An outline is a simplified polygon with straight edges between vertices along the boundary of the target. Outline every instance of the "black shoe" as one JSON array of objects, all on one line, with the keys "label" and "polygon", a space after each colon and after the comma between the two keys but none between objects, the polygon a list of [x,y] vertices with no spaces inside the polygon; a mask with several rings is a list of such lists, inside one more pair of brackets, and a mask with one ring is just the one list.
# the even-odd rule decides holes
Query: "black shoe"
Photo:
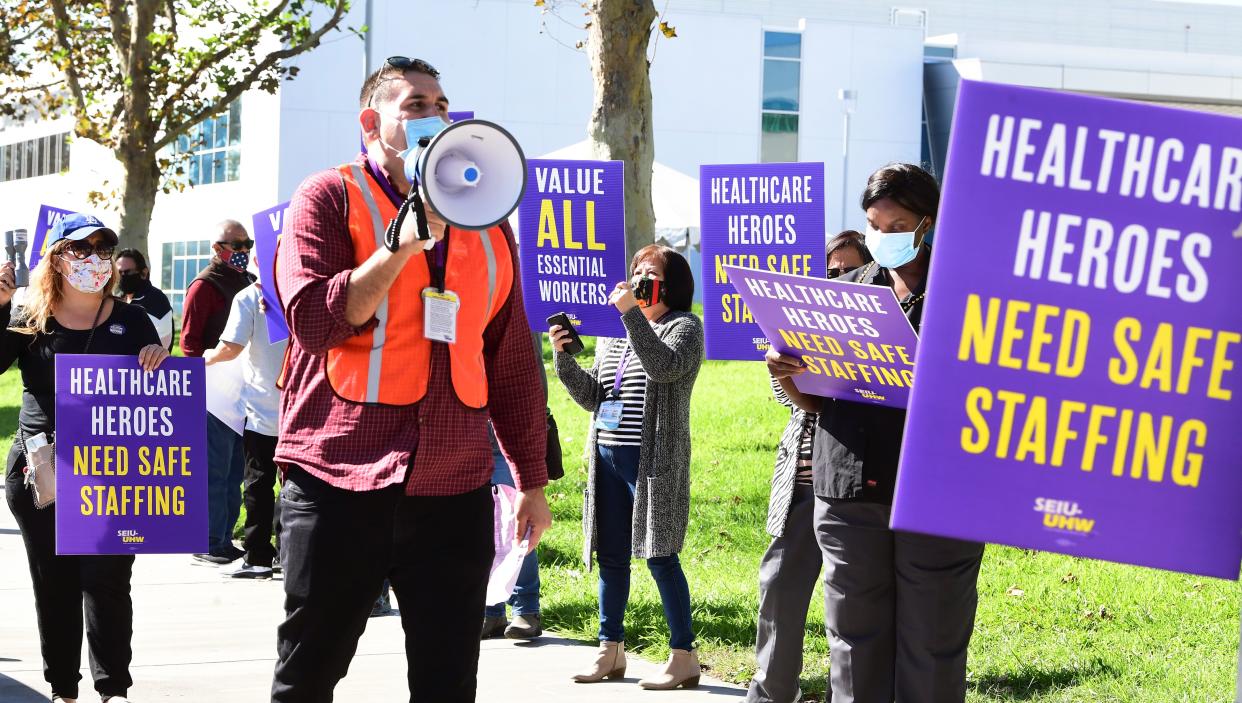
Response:
[{"label": "black shoe", "polygon": [[481,639],[484,640],[501,637],[504,635],[505,630],[509,623],[507,619],[503,614],[499,616],[484,616],[481,631]]},{"label": "black shoe", "polygon": [[201,553],[191,555],[195,560],[213,565],[224,565],[230,563],[236,559],[214,551],[209,553]]},{"label": "black shoe", "polygon": [[233,561],[246,555],[244,550],[238,548],[234,545],[231,542],[224,550],[226,554],[230,555]]},{"label": "black shoe", "polygon": [[375,617],[387,615],[392,612],[391,601],[387,592],[379,597],[373,605],[370,617]]},{"label": "black shoe", "polygon": [[509,639],[526,640],[537,638],[542,634],[541,617],[538,613],[533,614],[516,616],[510,625],[504,630],[504,636]]}]

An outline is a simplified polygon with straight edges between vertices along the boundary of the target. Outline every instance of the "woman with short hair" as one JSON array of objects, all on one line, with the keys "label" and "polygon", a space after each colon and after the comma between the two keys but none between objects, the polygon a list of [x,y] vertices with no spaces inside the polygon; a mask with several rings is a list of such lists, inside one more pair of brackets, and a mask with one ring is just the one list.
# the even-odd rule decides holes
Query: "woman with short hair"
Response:
[{"label": "woman with short hair", "polygon": [[700,670],[694,643],[689,588],[679,561],[689,517],[690,397],[704,354],[703,324],[690,310],[694,287],[692,272],[684,257],[667,247],[653,245],[636,252],[631,263],[632,282],[618,283],[609,300],[621,313],[626,332],[624,339],[599,339],[593,367],[584,370],[564,350],[572,335],[557,325],[550,329],[557,375],[574,401],[593,414],[589,438],[589,474],[584,503],[584,558],[590,566],[593,551],[599,560],[600,649],[591,667],[573,678],[582,684],[625,675],[623,618],[629,594],[631,558],[645,559],[658,588],[670,631],[670,657],[661,674],[639,682],[646,690],[697,686]]},{"label": "woman with short hair", "polygon": [[136,356],[135,364],[152,372],[169,356],[144,309],[120,301],[111,296],[113,278],[112,257],[119,238],[96,218],[74,214],[63,218],[49,235],[46,254],[32,273],[31,283],[17,312],[10,310],[15,288],[12,263],[0,266],[0,313],[6,328],[0,336],[0,371],[7,370],[16,362],[22,374],[23,392],[16,437],[9,454],[5,479],[7,503],[21,530],[33,583],[45,678],[52,688],[52,700],[74,703],[78,696],[84,618],[94,688],[105,703],[123,703],[132,681],[130,671],[133,610],[129,589],[134,555],[57,555],[55,547],[55,504],[39,509],[28,481],[24,439],[43,433],[51,444],[55,429],[55,357],[60,354],[103,354]]},{"label": "woman with short hair", "polygon": [[[825,618],[830,641],[832,702],[838,703],[960,703],[966,696],[966,662],[977,602],[976,583],[984,547],[977,543],[888,529],[906,410],[859,402],[814,396],[800,392],[791,379],[807,369],[798,359],[771,351],[767,356],[768,368],[795,405],[818,416],[813,446],[813,489],[815,496],[815,528],[825,564]],[[871,174],[860,202],[868,223],[865,241],[875,261],[841,277],[843,281],[891,287],[916,332],[920,326],[930,255],[927,239],[938,212],[939,188],[931,175],[912,164],[891,164]]]}]

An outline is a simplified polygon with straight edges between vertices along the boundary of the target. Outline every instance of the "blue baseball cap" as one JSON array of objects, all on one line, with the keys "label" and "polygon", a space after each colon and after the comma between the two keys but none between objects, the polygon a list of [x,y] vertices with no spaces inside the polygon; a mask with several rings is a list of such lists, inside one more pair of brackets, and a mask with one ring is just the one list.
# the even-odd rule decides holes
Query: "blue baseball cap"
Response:
[{"label": "blue baseball cap", "polygon": [[50,232],[45,246],[49,248],[63,239],[78,241],[85,239],[97,232],[102,232],[111,238],[113,244],[118,243],[119,239],[116,233],[104,225],[102,221],[91,215],[74,213],[62,217]]}]

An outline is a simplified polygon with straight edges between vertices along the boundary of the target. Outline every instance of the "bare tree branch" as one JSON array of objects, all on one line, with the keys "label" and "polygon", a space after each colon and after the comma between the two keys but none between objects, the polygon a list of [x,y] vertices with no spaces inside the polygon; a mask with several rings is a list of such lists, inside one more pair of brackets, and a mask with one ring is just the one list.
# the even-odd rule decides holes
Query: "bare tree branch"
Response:
[{"label": "bare tree branch", "polygon": [[57,44],[65,51],[67,58],[63,67],[76,107],[78,118],[75,122],[83,132],[82,136],[93,138],[98,135],[96,131],[86,118],[88,105],[83,91],[77,66],[73,60],[74,49],[69,39],[67,30],[70,25],[70,20],[64,0],[50,0],[56,21],[55,26],[55,35]]}]

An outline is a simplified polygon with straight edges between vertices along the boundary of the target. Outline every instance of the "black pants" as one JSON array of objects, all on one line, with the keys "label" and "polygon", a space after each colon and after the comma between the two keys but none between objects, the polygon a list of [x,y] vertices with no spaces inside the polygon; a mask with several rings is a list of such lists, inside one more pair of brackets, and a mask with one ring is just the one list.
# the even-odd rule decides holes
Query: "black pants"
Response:
[{"label": "black pants", "polygon": [[132,683],[130,671],[133,610],[130,595],[130,580],[134,559],[133,555],[59,556],[55,554],[55,504],[42,510],[34,508],[30,489],[25,486],[23,473],[24,459],[10,461],[6,481],[7,502],[20,528],[27,554],[33,584],[45,679],[51,685],[53,694],[66,698],[78,698],[84,617],[90,664],[96,691],[102,695],[124,696]]},{"label": "black pants", "polygon": [[281,494],[286,620],[278,629],[278,657],[272,689],[272,703],[313,703],[332,701],[335,684],[345,676],[384,578],[389,578],[400,602],[408,667],[408,683],[412,701],[443,703],[474,702],[479,651],[479,614],[484,606],[486,586],[493,555],[493,506],[489,485],[455,497],[407,497],[400,486],[369,492],[353,492],[335,488],[295,467],[289,467]]},{"label": "black pants", "polygon": [[246,562],[254,566],[271,567],[278,551],[272,546],[272,536],[274,532],[279,536],[280,518],[279,505],[275,498],[275,488],[277,477],[277,467],[274,461],[277,437],[246,430],[243,436],[243,445],[246,460],[243,489],[243,498],[246,511],[243,546],[246,552]]}]

